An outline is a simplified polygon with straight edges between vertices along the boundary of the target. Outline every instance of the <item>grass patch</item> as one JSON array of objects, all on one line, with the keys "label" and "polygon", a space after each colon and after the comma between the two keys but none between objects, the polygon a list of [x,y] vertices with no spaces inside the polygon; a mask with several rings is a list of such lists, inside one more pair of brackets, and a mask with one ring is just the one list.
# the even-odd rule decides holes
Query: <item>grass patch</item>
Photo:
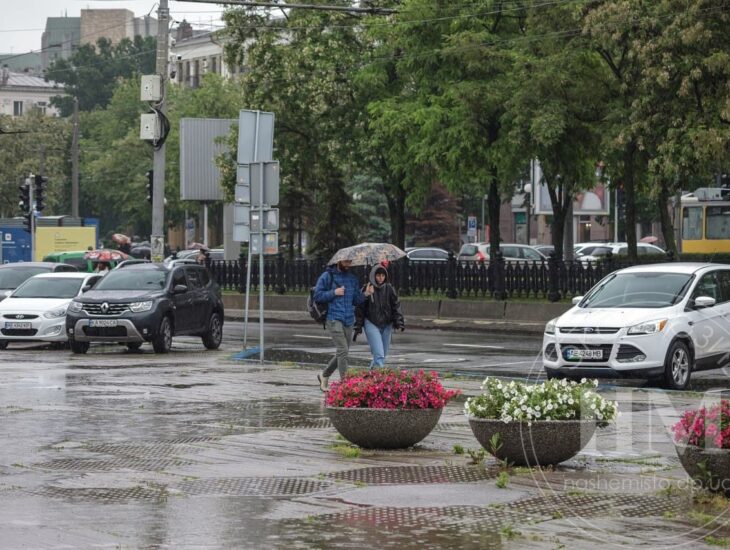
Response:
[{"label": "grass patch", "polygon": [[457,455],[463,455],[465,451],[463,446],[458,444],[454,444],[456,445],[453,445],[453,453]]},{"label": "grass patch", "polygon": [[501,528],[500,532],[502,536],[508,540],[513,540],[523,535],[522,533],[514,528],[512,525],[506,525]]},{"label": "grass patch", "polygon": [[337,445],[333,445],[331,448],[333,450],[344,458],[356,458],[360,457],[360,448],[358,447],[347,444],[341,444]]},{"label": "grass patch", "polygon": [[711,546],[726,547],[730,547],[730,539],[725,537],[716,537],[709,535],[704,538],[704,542]]},{"label": "grass patch", "polygon": [[510,477],[508,473],[504,471],[503,471],[498,474],[495,484],[498,488],[502,489],[506,488],[509,483]]}]

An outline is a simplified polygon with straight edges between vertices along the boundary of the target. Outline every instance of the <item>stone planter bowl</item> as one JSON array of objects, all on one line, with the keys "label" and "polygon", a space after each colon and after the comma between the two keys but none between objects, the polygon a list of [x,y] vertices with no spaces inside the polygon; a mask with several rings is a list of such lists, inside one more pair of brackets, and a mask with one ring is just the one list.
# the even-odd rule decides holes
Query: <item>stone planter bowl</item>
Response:
[{"label": "stone planter bowl", "polygon": [[[596,428],[596,422],[592,420],[544,421],[535,421],[531,424],[520,422],[504,422],[500,420],[473,418],[469,417],[469,424],[476,438],[485,450],[497,458],[517,466],[544,466],[553,465],[571,459],[591,440]],[[492,450],[490,440],[496,434],[500,434],[501,447]]]},{"label": "stone planter bowl", "polygon": [[703,487],[713,492],[723,493],[730,498],[730,450],[726,449],[709,448],[707,449],[690,445],[675,444],[675,449],[682,465],[689,476]]},{"label": "stone planter bowl", "polygon": [[372,449],[400,449],[412,446],[424,439],[435,427],[442,413],[442,409],[384,409],[327,407],[327,412],[330,420],[339,433],[350,442],[363,448]]}]

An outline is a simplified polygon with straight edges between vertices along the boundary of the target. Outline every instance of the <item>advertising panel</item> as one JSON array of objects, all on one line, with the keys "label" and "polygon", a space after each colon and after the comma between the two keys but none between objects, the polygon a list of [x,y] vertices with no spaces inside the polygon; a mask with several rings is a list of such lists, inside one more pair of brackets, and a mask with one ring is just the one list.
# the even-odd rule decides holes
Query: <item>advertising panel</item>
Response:
[{"label": "advertising panel", "polygon": [[59,252],[80,251],[87,250],[89,247],[96,248],[96,227],[38,227],[36,230],[36,241],[35,260],[40,261],[49,254]]}]

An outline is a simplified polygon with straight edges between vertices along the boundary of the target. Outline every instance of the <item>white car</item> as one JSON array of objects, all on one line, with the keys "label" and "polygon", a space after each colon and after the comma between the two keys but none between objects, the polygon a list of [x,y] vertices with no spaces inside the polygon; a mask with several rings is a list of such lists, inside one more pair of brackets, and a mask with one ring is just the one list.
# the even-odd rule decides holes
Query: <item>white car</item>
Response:
[{"label": "white car", "polygon": [[[595,247],[584,247],[578,252],[580,261],[584,263],[595,262],[599,261],[604,258],[610,252],[614,257],[627,256],[628,252],[628,244],[623,241],[618,243],[608,243],[596,245]],[[666,255],[665,251],[659,247],[648,243],[637,243],[637,253],[639,257],[650,255]]]},{"label": "white car", "polygon": [[37,275],[28,279],[14,290],[5,292],[6,298],[0,304],[0,349],[6,349],[10,341],[42,341],[62,343],[67,341],[65,327],[67,306],[73,299],[92,286],[101,278],[101,274],[74,272],[57,272]]},{"label": "white car", "polygon": [[692,371],[730,366],[730,265],[693,263],[666,263],[636,266],[617,271],[604,278],[585,295],[573,298],[574,308],[547,323],[542,346],[544,368],[548,377],[618,377],[660,379],[669,389],[683,389],[688,386]]}]

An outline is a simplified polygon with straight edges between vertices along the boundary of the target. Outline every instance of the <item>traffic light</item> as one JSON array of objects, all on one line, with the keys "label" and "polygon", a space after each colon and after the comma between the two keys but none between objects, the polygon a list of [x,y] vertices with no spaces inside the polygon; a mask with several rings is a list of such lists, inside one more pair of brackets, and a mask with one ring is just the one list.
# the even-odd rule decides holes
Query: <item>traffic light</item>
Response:
[{"label": "traffic light", "polygon": [[147,191],[147,198],[148,202],[152,203],[153,199],[154,179],[154,175],[153,170],[150,170],[146,172],[146,174],[148,181],[146,185]]},{"label": "traffic light", "polygon": [[30,184],[19,185],[19,207],[24,219],[24,228],[27,232],[31,233],[31,222],[32,210],[30,198]]},{"label": "traffic light", "polygon": [[34,195],[35,203],[35,210],[41,213],[45,206],[44,202],[45,196],[45,186],[49,178],[41,175],[35,175],[35,191]]}]

